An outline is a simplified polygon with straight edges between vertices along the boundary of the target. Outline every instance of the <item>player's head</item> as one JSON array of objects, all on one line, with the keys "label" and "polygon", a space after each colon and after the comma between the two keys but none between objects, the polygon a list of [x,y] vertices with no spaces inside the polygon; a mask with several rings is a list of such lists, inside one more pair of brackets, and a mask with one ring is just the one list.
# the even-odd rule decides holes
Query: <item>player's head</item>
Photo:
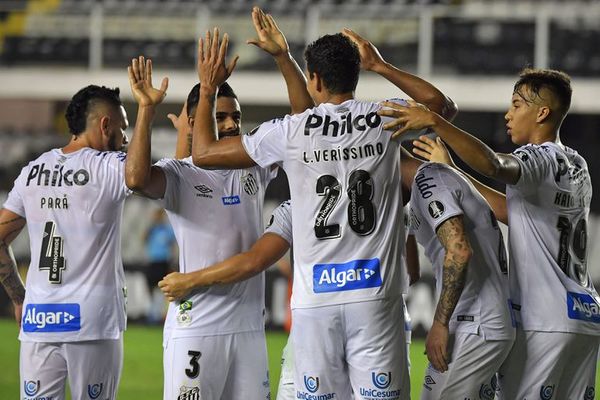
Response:
[{"label": "player's head", "polygon": [[508,133],[515,144],[527,144],[531,135],[542,128],[552,134],[556,134],[570,107],[572,92],[570,77],[563,72],[549,69],[538,69],[526,68],[520,73],[520,77],[514,87],[511,105],[505,116],[507,121]]},{"label": "player's head", "polygon": [[357,46],[348,38],[340,33],[332,35],[326,35],[321,37],[307,46],[304,55],[306,63],[308,79],[307,88],[311,96],[316,103],[320,103],[331,94],[342,94],[353,93],[357,86],[360,69],[360,55]]},{"label": "player's head", "polygon": [[[240,134],[241,120],[241,108],[235,93],[229,84],[225,82],[218,88],[216,108],[216,117],[218,134],[220,139],[227,137],[236,136]],[[193,87],[188,96],[187,101],[187,111],[190,128],[193,128],[195,113],[199,100],[199,94],[200,82]]]},{"label": "player's head", "polygon": [[128,126],[127,116],[120,100],[118,88],[112,89],[102,86],[90,85],[76,92],[66,110],[65,115],[71,134],[77,136],[87,135],[90,146],[98,150],[107,151],[120,150],[128,141],[125,131]]}]

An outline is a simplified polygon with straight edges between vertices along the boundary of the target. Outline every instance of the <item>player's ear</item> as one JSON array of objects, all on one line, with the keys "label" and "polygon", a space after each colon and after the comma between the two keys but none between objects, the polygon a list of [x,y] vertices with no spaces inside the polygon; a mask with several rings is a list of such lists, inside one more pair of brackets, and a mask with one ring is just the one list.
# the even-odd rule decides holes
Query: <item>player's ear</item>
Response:
[{"label": "player's ear", "polygon": [[109,127],[110,123],[110,117],[106,115],[100,118],[100,122],[99,124],[101,133],[103,136],[108,134]]},{"label": "player's ear", "polygon": [[190,129],[193,129],[194,123],[194,117],[189,116],[188,119],[188,125]]},{"label": "player's ear", "polygon": [[537,123],[542,123],[547,121],[550,116],[551,112],[551,111],[550,107],[546,106],[540,106],[537,113],[536,120]]},{"label": "player's ear", "polygon": [[324,90],[324,84],[321,78],[318,73],[314,72],[313,74],[315,82],[315,87],[318,92],[320,92]]}]

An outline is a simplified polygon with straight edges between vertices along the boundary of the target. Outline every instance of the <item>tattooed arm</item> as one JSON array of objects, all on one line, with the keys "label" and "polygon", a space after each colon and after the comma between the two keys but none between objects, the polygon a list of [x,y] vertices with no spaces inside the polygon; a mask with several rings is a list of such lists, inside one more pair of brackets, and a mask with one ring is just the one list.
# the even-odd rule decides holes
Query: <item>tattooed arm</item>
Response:
[{"label": "tattooed arm", "polygon": [[10,244],[25,226],[25,219],[18,215],[6,209],[0,209],[0,282],[6,291],[13,303],[15,310],[15,318],[20,327],[22,308],[25,295],[25,289],[22,281],[18,273],[17,266],[11,249]]},{"label": "tattooed arm", "polygon": [[437,235],[445,250],[441,295],[438,302],[432,326],[426,340],[426,350],[429,361],[438,371],[445,372],[448,368],[448,356],[447,352],[448,336],[448,328],[450,320],[465,284],[467,273],[467,266],[472,254],[472,250],[469,243],[464,228],[462,215],[450,218],[439,226],[437,230]]}]

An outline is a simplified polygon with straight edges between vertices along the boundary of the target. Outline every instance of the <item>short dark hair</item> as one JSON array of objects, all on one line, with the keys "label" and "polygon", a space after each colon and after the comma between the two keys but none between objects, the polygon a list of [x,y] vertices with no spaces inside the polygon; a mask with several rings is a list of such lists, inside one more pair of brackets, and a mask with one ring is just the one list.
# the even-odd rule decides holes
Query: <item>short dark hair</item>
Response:
[{"label": "short dark hair", "polygon": [[304,56],[309,74],[317,73],[324,83],[327,89],[333,94],[349,93],[355,90],[358,82],[360,67],[360,54],[356,45],[349,39],[340,33],[332,35],[325,35],[308,45],[305,51]]},{"label": "short dark hair", "polygon": [[104,86],[90,85],[78,91],[72,98],[66,110],[65,115],[68,125],[70,133],[74,135],[78,135],[85,131],[87,123],[87,119],[90,112],[97,104],[102,103],[108,104],[118,108],[123,104],[119,96],[120,92],[119,88],[110,89]]},{"label": "short dark hair", "polygon": [[[192,89],[189,93],[187,99],[187,109],[186,109],[188,116],[191,116],[192,111],[197,105],[199,101],[199,95],[200,83],[197,83]],[[223,84],[219,86],[217,93],[217,97],[229,97],[237,99],[237,96],[231,86],[225,81]]]},{"label": "short dark hair", "polygon": [[519,93],[523,86],[530,90],[533,95],[539,97],[543,89],[550,91],[558,101],[560,105],[560,112],[564,118],[570,107],[572,95],[571,79],[568,74],[561,71],[546,69],[524,68],[519,75],[519,79],[514,86],[514,93]]}]

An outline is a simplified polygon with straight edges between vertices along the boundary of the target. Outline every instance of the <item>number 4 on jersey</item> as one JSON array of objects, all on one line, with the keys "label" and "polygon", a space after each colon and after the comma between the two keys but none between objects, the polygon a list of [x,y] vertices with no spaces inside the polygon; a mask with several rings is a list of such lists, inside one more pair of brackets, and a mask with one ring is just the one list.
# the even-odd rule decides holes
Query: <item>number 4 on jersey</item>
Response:
[{"label": "number 4 on jersey", "polygon": [[60,284],[62,280],[62,272],[65,268],[65,260],[63,256],[63,238],[59,236],[54,236],[56,224],[52,221],[48,221],[45,225],[44,233],[42,241],[41,251],[39,265],[39,270],[49,270],[49,282],[55,284]]}]

